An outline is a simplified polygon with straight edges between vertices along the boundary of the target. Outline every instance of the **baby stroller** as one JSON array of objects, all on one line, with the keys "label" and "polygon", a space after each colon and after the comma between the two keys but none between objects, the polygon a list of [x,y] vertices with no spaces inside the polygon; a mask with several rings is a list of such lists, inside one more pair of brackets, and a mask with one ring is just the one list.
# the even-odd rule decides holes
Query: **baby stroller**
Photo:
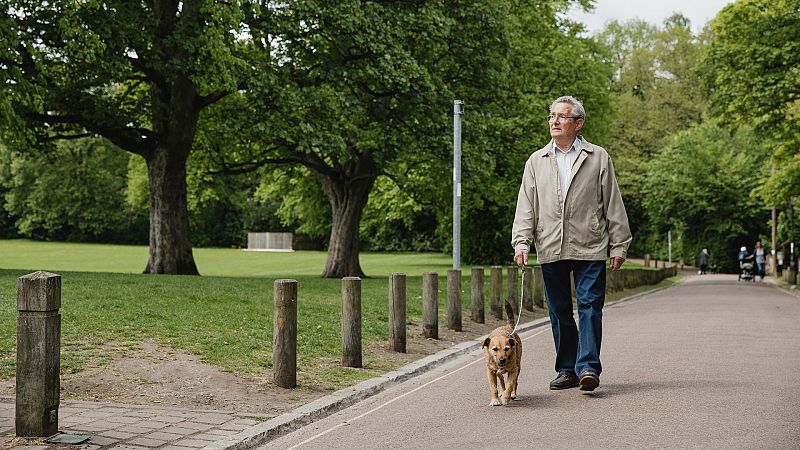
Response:
[{"label": "baby stroller", "polygon": [[[754,264],[752,261],[752,257],[748,258],[748,254],[744,245],[740,250],[738,257],[740,268],[739,276],[737,281],[754,281]],[[750,262],[746,260],[751,259]]]},{"label": "baby stroller", "polygon": [[754,264],[750,262],[746,262],[742,261],[740,264],[740,271],[738,279],[740,281],[744,280],[745,281],[754,281],[754,267],[753,269]]}]

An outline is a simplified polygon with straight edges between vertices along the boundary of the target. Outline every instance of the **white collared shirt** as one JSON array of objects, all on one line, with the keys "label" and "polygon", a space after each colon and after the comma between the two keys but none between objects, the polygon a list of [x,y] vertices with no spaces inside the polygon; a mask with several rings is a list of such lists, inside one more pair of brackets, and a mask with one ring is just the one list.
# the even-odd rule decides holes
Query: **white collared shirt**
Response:
[{"label": "white collared shirt", "polygon": [[580,137],[576,137],[571,147],[566,152],[558,148],[553,139],[552,146],[558,171],[558,175],[560,191],[559,199],[562,204],[570,184],[570,180],[572,172],[572,168],[579,154],[581,143]]}]

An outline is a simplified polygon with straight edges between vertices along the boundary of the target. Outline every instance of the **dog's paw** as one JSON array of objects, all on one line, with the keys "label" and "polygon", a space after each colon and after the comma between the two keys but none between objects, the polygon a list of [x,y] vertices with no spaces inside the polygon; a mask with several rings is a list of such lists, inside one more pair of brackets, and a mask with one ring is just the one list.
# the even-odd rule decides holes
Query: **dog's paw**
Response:
[{"label": "dog's paw", "polygon": [[509,403],[509,398],[505,396],[502,396],[501,399],[502,405],[505,405]]},{"label": "dog's paw", "polygon": [[490,403],[490,406],[500,406],[504,404],[502,402],[501,404],[501,400],[497,398],[493,399],[492,400]]},{"label": "dog's paw", "polygon": [[510,396],[510,399],[515,401],[519,399],[518,398],[516,394],[517,393],[515,393]]}]

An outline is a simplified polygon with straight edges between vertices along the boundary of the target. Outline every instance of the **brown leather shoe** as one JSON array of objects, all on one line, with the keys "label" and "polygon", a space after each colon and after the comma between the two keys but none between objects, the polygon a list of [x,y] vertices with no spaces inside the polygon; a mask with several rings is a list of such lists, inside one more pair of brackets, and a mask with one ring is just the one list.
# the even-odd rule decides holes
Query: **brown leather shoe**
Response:
[{"label": "brown leather shoe", "polygon": [[592,391],[599,386],[599,379],[598,375],[592,372],[585,372],[581,375],[579,383],[581,391]]},{"label": "brown leather shoe", "polygon": [[559,390],[571,388],[578,386],[579,382],[576,376],[565,373],[559,373],[555,379],[550,382],[550,390]]}]

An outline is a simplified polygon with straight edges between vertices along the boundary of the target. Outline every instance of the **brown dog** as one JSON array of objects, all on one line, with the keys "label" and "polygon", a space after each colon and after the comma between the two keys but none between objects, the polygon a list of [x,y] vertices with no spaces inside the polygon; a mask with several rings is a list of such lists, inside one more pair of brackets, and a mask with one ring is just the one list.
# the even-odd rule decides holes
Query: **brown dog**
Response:
[{"label": "brown dog", "polygon": [[[512,334],[515,324],[515,316],[512,306],[506,301],[505,308],[509,320],[509,324],[496,328],[484,341],[483,345],[491,395],[491,406],[506,405],[510,399],[516,399],[517,384],[521,366],[522,342],[516,331]],[[497,384],[498,380],[503,391],[502,395],[499,399]],[[504,375],[507,375],[507,384],[504,379]]]}]

